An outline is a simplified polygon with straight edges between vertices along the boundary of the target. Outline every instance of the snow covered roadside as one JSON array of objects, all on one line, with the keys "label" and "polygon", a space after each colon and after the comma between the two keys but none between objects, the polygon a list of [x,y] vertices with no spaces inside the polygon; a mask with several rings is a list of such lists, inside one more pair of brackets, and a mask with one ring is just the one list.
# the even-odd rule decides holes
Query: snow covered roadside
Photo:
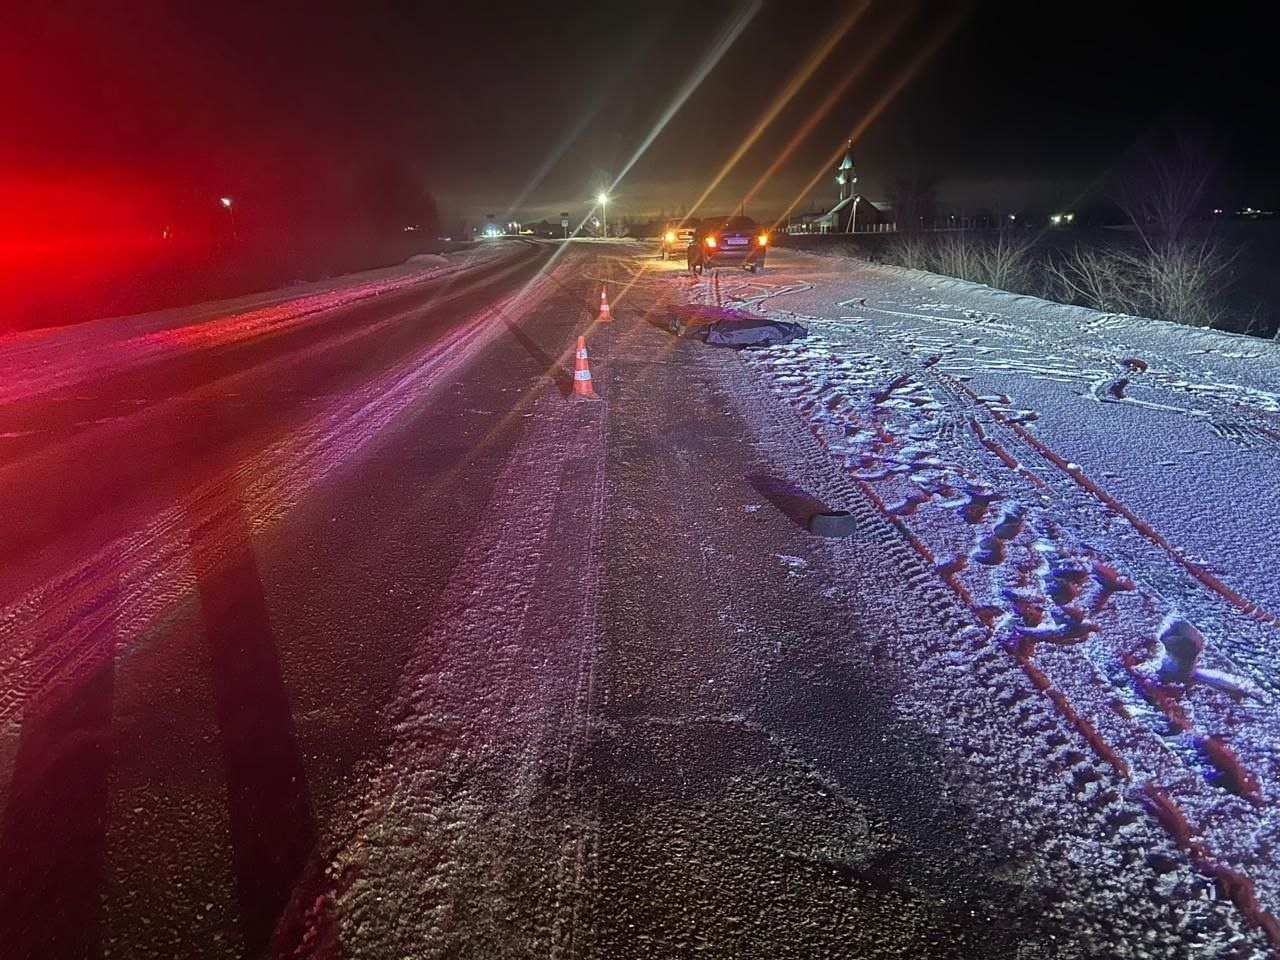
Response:
[{"label": "snow covered roadside", "polygon": [[401,265],[225,300],[119,318],[105,318],[70,326],[27,331],[0,338],[0,401],[8,402],[72,387],[110,370],[134,367],[167,356],[205,347],[224,346],[269,333],[280,333],[321,313],[495,263],[529,249],[523,244],[507,242],[482,245],[476,249],[414,258]]},{"label": "snow covered roadside", "polygon": [[[1067,798],[1099,815],[1094,864],[1107,853],[1145,851],[1148,869],[1160,878],[1153,895],[1188,912],[1206,878],[1249,924],[1254,948],[1220,934],[1185,941],[1203,956],[1238,955],[1280,942],[1280,868],[1274,853],[1279,821],[1274,804],[1280,767],[1274,661],[1280,650],[1280,590],[1272,576],[1280,501],[1274,481],[1280,450],[1280,349],[1271,343],[1058,305],[900,268],[779,251],[762,277],[725,271],[695,286],[693,299],[805,322],[813,335],[803,342],[744,355],[752,372],[801,419],[849,485],[939,578],[972,625],[957,632],[956,669],[980,673],[1013,668],[1023,681],[1007,684],[1000,706],[1026,721],[1023,737],[1049,739],[1035,717],[1046,710],[1078,742],[1003,758],[1041,803],[1055,804],[1065,778]],[[943,701],[910,704],[954,741],[990,739],[998,723],[978,710],[957,715]],[[1157,824],[1182,863],[1175,869],[1149,838],[1132,838]]]}]

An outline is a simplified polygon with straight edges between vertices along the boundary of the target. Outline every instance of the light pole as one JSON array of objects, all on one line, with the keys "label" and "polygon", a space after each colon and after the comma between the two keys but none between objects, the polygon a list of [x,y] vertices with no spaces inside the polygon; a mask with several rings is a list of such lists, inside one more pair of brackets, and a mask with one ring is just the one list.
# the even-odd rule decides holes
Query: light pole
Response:
[{"label": "light pole", "polygon": [[602,209],[602,233],[606,239],[608,234],[607,225],[607,204],[609,199],[606,193],[602,191],[597,195],[597,200]]},{"label": "light pole", "polygon": [[224,196],[220,198],[221,205],[229,212],[232,230],[233,240],[238,240],[238,235],[233,202],[233,198],[229,196]]}]

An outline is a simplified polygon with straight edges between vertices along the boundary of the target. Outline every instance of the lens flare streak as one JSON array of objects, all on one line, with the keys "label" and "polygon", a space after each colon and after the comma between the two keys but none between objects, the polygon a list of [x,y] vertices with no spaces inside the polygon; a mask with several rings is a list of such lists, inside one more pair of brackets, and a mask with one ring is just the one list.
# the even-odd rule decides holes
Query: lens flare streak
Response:
[{"label": "lens flare streak", "polygon": [[923,66],[952,34],[963,19],[964,11],[960,10],[954,13],[898,74],[888,88],[853,128],[848,135],[823,162],[809,181],[774,222],[773,229],[785,220],[806,195],[813,189],[831,167],[835,165],[849,142],[856,142],[866,130],[916,75]]},{"label": "lens flare streak", "polygon": [[832,29],[804,63],[794,72],[784,88],[774,99],[748,135],[742,141],[692,206],[686,219],[693,216],[717,187],[809,80],[817,69],[827,58],[833,49],[848,33],[869,7],[869,2],[862,2],[852,8],[840,22]]}]

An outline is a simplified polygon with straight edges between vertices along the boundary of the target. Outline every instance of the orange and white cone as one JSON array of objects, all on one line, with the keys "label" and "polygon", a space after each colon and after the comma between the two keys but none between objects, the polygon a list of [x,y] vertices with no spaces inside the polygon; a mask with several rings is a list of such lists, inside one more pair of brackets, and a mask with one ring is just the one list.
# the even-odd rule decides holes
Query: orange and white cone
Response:
[{"label": "orange and white cone", "polygon": [[604,323],[613,322],[607,297],[606,289],[602,288],[600,302],[600,310],[598,318],[598,322]]},{"label": "orange and white cone", "polygon": [[588,354],[585,342],[585,337],[579,336],[577,340],[575,358],[573,396],[578,399],[586,399],[599,400],[598,395],[594,392],[591,374],[588,361]]}]

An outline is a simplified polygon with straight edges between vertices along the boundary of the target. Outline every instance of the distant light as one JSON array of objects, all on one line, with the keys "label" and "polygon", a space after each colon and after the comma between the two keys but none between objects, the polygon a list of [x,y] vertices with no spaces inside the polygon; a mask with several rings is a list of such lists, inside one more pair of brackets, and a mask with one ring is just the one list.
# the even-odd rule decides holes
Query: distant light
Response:
[{"label": "distant light", "polygon": [[664,236],[665,241],[668,243],[674,243],[676,240],[676,235],[675,231],[667,231]]},{"label": "distant light", "polygon": [[716,237],[708,235],[704,240],[705,245],[709,248],[715,248],[717,245]]},{"label": "distant light", "polygon": [[769,238],[767,233],[761,233],[757,239],[759,246],[763,247],[767,246]]},{"label": "distant light", "polygon": [[1073,222],[1074,218],[1074,213],[1069,213],[1065,215],[1065,218],[1068,223]]},{"label": "distant light", "polygon": [[607,204],[609,198],[606,193],[602,192],[597,195],[597,201],[601,206]]},{"label": "distant light", "polygon": [[1055,214],[1050,217],[1052,224],[1058,225],[1062,223],[1063,218],[1061,214]]},{"label": "distant light", "polygon": [[1214,208],[1213,213],[1216,215],[1222,215],[1224,211],[1220,208]]},{"label": "distant light", "polygon": [[1016,215],[1012,214],[1009,214],[1008,217],[1009,220],[1012,221],[1016,220]]},{"label": "distant light", "polygon": [[226,196],[222,196],[220,200],[221,205],[228,209],[232,207],[233,201],[232,197]]}]

